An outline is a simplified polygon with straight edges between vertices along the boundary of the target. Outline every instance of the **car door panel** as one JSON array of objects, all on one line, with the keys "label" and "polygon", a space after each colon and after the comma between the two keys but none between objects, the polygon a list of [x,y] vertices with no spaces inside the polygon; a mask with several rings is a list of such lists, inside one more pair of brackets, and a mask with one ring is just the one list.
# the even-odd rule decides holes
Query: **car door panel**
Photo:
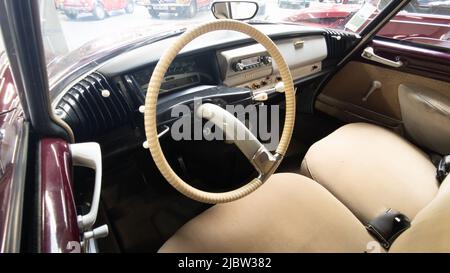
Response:
[{"label": "car door panel", "polygon": [[421,86],[417,86],[414,84],[401,84],[399,88],[399,100],[404,126],[410,137],[430,150],[440,154],[450,154],[450,97],[427,87]]},{"label": "car door panel", "polygon": [[[408,136],[418,144],[438,153],[446,153],[445,149],[436,150],[431,143],[430,139],[437,139],[430,132],[425,135],[418,136],[415,130],[419,124],[411,121],[411,117],[417,118],[434,117],[427,122],[440,122],[434,118],[446,116],[438,113],[430,113],[430,108],[423,105],[428,99],[414,102],[422,107],[411,108],[412,102],[403,95],[403,104],[400,103],[399,90],[402,86],[404,91],[413,89],[404,86],[413,86],[415,90],[424,90],[442,105],[447,105],[450,98],[450,71],[449,67],[450,61],[450,54],[443,52],[411,46],[407,46],[393,42],[387,42],[375,40],[370,44],[377,55],[393,60],[400,60],[405,64],[399,68],[394,68],[375,62],[363,59],[358,56],[344,66],[327,84],[317,98],[315,105],[317,109],[347,122],[365,121],[388,127]],[[375,81],[379,81],[380,86],[368,94]],[[409,124],[405,126],[405,116],[409,117]],[[446,117],[450,120],[450,114]],[[413,114],[412,110],[418,112]]]}]

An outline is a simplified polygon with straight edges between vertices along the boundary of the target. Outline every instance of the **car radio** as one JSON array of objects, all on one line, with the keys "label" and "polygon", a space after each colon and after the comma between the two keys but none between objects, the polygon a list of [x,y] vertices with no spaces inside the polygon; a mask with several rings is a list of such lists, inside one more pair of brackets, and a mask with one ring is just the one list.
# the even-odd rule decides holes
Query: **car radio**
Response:
[{"label": "car radio", "polygon": [[258,56],[254,56],[241,59],[232,63],[232,69],[236,72],[238,72],[248,70],[259,67],[269,65],[272,63],[272,59],[270,56],[264,55],[260,55]]},{"label": "car radio", "polygon": [[234,86],[271,75],[273,72],[273,60],[264,47],[259,44],[252,44],[254,45],[223,50],[216,53],[222,80],[225,85],[230,86]]}]

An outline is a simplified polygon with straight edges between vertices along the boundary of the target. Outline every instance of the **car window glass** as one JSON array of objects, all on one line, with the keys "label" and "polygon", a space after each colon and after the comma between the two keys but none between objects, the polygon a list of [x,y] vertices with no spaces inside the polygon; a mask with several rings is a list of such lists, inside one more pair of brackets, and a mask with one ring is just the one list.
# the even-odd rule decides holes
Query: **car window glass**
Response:
[{"label": "car window glass", "polygon": [[424,45],[441,47],[446,50],[450,50],[450,1],[446,0],[413,0],[401,11],[385,26],[380,31],[377,35],[387,38]]},{"label": "car window glass", "polygon": [[[191,27],[200,23],[216,20],[210,10],[211,6],[216,0],[109,0],[95,1],[73,0],[35,0],[39,2],[42,35],[47,66],[47,71],[50,83],[58,81],[74,68],[85,65],[94,56],[132,42],[140,41],[145,37],[149,37],[163,33]],[[252,0],[260,6],[252,20],[256,23],[264,22],[277,24],[282,23],[297,24],[303,26],[352,31],[359,33],[374,18],[379,15],[379,2],[388,3],[393,0]],[[346,24],[352,19],[351,24]]]},{"label": "car window glass", "polygon": [[18,117],[18,111],[14,111],[18,106],[20,102],[18,97],[5,51],[3,37],[0,29],[0,184],[5,179],[7,179],[11,177],[12,166],[14,161],[15,150],[17,142],[17,138],[19,130]]},{"label": "car window glass", "polygon": [[2,33],[0,28],[0,52],[1,54],[4,50],[4,45]]}]

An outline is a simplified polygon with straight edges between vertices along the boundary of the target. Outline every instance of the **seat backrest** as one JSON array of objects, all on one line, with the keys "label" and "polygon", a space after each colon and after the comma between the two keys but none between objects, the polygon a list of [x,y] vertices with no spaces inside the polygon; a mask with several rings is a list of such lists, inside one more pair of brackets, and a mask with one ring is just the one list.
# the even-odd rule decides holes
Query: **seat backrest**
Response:
[{"label": "seat backrest", "polygon": [[450,174],[442,183],[436,196],[428,205],[419,212],[411,223],[411,227],[397,238],[393,244],[389,252],[450,252]]}]

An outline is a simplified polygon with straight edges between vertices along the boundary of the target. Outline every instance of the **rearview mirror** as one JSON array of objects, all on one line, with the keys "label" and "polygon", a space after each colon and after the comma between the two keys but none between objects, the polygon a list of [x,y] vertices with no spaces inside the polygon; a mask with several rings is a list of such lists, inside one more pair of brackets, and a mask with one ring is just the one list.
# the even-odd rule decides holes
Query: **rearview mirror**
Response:
[{"label": "rearview mirror", "polygon": [[226,19],[245,20],[252,19],[257,13],[259,8],[257,2],[245,1],[224,1],[220,0],[218,1],[214,1],[211,6],[211,10],[216,19]]}]

